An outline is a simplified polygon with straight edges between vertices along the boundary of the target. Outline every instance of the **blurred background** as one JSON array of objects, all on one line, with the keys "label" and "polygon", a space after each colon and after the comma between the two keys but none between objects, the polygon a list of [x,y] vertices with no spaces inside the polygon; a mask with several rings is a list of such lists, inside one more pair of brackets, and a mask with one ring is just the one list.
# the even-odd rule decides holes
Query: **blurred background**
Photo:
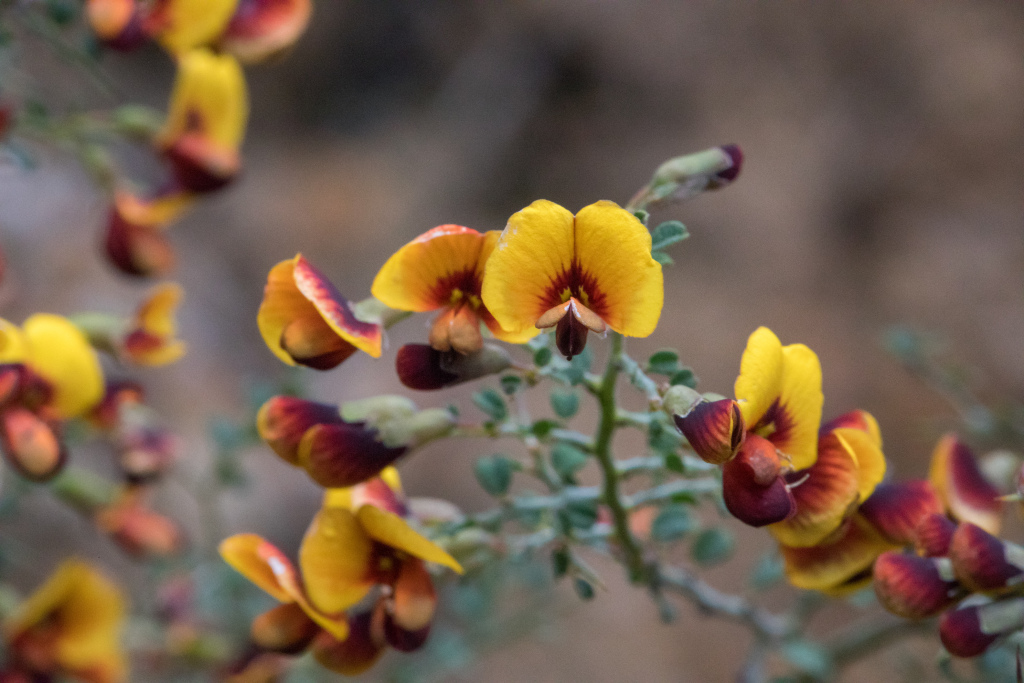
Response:
[{"label": "blurred background", "polygon": [[[186,480],[208,464],[207,428],[213,415],[238,416],[252,382],[288,375],[259,339],[254,318],[270,266],[301,251],[353,300],[366,296],[377,269],[400,245],[437,224],[458,223],[481,230],[502,229],[508,216],[540,197],[576,210],[599,199],[628,200],[664,158],[734,142],[747,156],[740,180],[724,190],[657,212],[652,221],[679,219],[691,230],[666,273],[666,305],[656,335],[629,343],[637,358],[669,345],[698,373],[701,390],[730,394],[746,338],[758,325],[768,325],[785,343],[804,342],[817,352],[823,364],[826,418],[860,406],[878,416],[893,476],[924,477],[932,445],[957,418],[941,397],[904,372],[883,347],[885,329],[899,323],[937,332],[982,395],[1024,396],[1024,3],[998,0],[830,3],[644,0],[480,3],[450,0],[319,0],[309,32],[284,60],[248,70],[253,108],[241,180],[203,203],[169,232],[180,258],[177,278],[188,291],[180,318],[191,353],[175,366],[141,372],[153,402],[187,439],[180,467]],[[584,604],[565,585],[556,592],[555,625],[529,632],[500,651],[478,655],[453,681],[728,681],[748,643],[742,627],[704,618],[684,604],[676,624],[663,626],[646,595],[626,585],[617,566],[596,562],[611,590]],[[108,202],[70,158],[53,153],[32,170],[0,165],[0,240],[9,260],[2,315],[18,322],[32,311],[131,310],[147,286],[119,277],[100,260],[99,242]],[[293,550],[319,501],[319,489],[262,448],[246,455],[252,485],[230,499],[229,531],[256,531]],[[120,87],[114,97],[99,97],[43,59],[36,67],[51,93],[102,108],[132,100],[164,108],[173,68],[165,55],[151,47],[141,55],[107,54],[102,61]],[[469,510],[488,505],[471,475],[474,458],[503,445],[459,442],[423,449],[401,466],[408,492],[451,499]],[[378,393],[408,393],[393,376],[393,351],[407,341],[424,340],[428,318],[421,315],[390,331],[390,351],[378,362],[360,353],[329,374],[302,373],[314,398],[335,403]],[[21,536],[50,567],[69,545],[97,546],[90,525],[39,499]],[[767,534],[740,529],[740,556],[708,576],[717,586],[742,591],[749,566],[772,545]],[[171,485],[157,507],[196,527],[197,507]],[[844,681],[873,681],[901,655],[888,653],[848,671]],[[473,385],[442,395],[416,394],[420,406],[469,405]],[[112,550],[102,560],[129,573],[140,571]],[[849,608],[838,606],[820,617],[824,632]],[[784,605],[790,594],[779,588],[767,602]],[[933,640],[919,643],[927,658],[936,648]]]}]

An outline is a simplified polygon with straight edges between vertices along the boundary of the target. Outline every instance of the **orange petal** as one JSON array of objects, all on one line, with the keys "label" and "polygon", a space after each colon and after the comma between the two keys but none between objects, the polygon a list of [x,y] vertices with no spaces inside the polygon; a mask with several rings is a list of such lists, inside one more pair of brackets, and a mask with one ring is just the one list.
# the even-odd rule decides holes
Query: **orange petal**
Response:
[{"label": "orange petal", "polygon": [[366,534],[378,542],[424,560],[445,566],[461,574],[463,570],[457,561],[439,546],[416,532],[403,519],[392,513],[370,505],[365,505],[357,511],[356,515]]},{"label": "orange petal", "polygon": [[279,605],[256,617],[252,623],[250,631],[255,644],[265,649],[286,654],[297,654],[305,650],[321,630],[299,605],[291,603]]},{"label": "orange petal", "polygon": [[953,434],[947,434],[940,439],[933,453],[929,474],[929,479],[946,505],[951,515],[957,519],[974,524],[996,535],[1000,529],[1002,506],[999,498],[1000,494],[983,476],[972,451]]},{"label": "orange petal", "polygon": [[798,588],[824,591],[835,594],[842,594],[859,587],[871,579],[871,565],[882,552],[893,549],[863,517],[854,515],[830,538],[818,545],[806,548],[781,547],[787,577],[791,584]]},{"label": "orange petal", "polygon": [[337,614],[359,602],[373,586],[371,560],[373,556],[373,542],[351,511],[340,508],[323,508],[314,518],[302,541],[299,557],[299,561],[309,601],[319,611],[329,614]]},{"label": "orange petal", "polygon": [[238,6],[220,41],[221,48],[234,55],[244,63],[260,62],[275,56],[293,45],[306,29],[312,12],[312,0],[239,0]]},{"label": "orange petal", "polygon": [[[389,607],[389,621],[403,631],[412,632],[420,631],[430,625],[436,608],[437,598],[430,575],[422,561],[416,558],[403,561],[393,588],[393,593]],[[398,649],[403,649],[397,645],[389,637],[389,642]]]},{"label": "orange petal", "polygon": [[15,406],[5,409],[0,415],[0,445],[8,462],[27,478],[36,481],[45,481],[58,474],[66,462],[67,452],[54,428],[27,409]]},{"label": "orange petal", "polygon": [[[224,561],[263,590],[279,601],[286,603],[295,602],[295,597],[290,589],[297,584],[294,567],[289,559],[271,544],[258,535],[252,534],[239,534],[227,538],[220,543],[219,552]],[[287,576],[284,585],[278,576]]]},{"label": "orange petal", "polygon": [[[379,325],[362,322],[355,318],[351,304],[338,293],[334,286],[307,262],[300,254],[293,259],[280,262],[270,271],[262,302],[256,319],[265,343],[282,361],[290,365],[313,362],[318,370],[334,367],[358,348],[377,358],[381,353],[382,330]],[[301,339],[308,339],[299,358],[293,357],[283,342],[288,341],[291,347],[298,346]]]},{"label": "orange petal", "polygon": [[184,294],[183,288],[176,283],[164,283],[154,288],[137,310],[131,324],[131,329],[124,339],[123,346],[125,353],[131,361],[141,365],[158,366],[173,362],[183,356],[186,350],[185,343],[175,338],[177,333],[176,311]]},{"label": "orange petal", "polygon": [[816,545],[836,530],[853,509],[858,501],[857,461],[835,432],[829,432],[820,439],[817,460],[810,468],[792,473],[786,478],[793,483],[792,494],[796,503],[797,513],[789,519],[772,525],[769,530],[781,544],[793,547],[806,547]]},{"label": "orange petal", "polygon": [[913,480],[905,482],[883,484],[879,485],[871,496],[860,507],[860,513],[889,541],[898,545],[913,545],[918,537],[918,528],[925,519],[931,515],[943,513],[943,504],[928,481]]},{"label": "orange petal", "polygon": [[124,274],[145,277],[156,277],[165,275],[174,269],[176,258],[172,247],[164,235],[156,228],[139,225],[127,221],[115,208],[111,212],[104,241],[104,250],[111,264]]},{"label": "orange petal", "polygon": [[948,561],[943,558],[930,558],[890,551],[880,555],[875,563],[873,571],[875,592],[881,604],[889,611],[905,619],[921,619],[936,616],[963,598],[965,592],[956,581]]},{"label": "orange petal", "polygon": [[328,489],[325,493],[323,507],[340,507],[353,511],[365,505],[371,505],[406,518],[409,514],[409,510],[402,492],[397,470],[393,467],[386,467],[379,476],[352,487]]},{"label": "orange petal", "polygon": [[312,655],[320,665],[329,670],[347,676],[356,676],[370,669],[383,653],[385,649],[382,634],[374,634],[371,612],[364,612],[350,618],[349,622],[351,631],[347,639],[339,640],[326,633],[321,633],[314,641],[311,648]]},{"label": "orange petal", "polygon": [[453,351],[462,354],[468,354],[475,353],[483,347],[483,337],[480,329],[481,321],[476,312],[468,305],[459,305],[452,308],[448,308],[438,315],[431,327],[429,337],[430,345],[435,349],[442,352]]},{"label": "orange petal", "polygon": [[717,401],[699,403],[686,415],[675,415],[674,419],[676,424],[699,457],[711,464],[722,464],[733,457],[743,442],[746,431],[742,415],[736,402],[727,399]]},{"label": "orange petal", "polygon": [[127,51],[140,46],[145,39],[141,12],[136,0],[87,0],[86,13],[89,24],[98,37],[105,45],[114,49]]},{"label": "orange petal", "polygon": [[314,402],[290,396],[275,396],[267,401],[259,410],[256,420],[257,431],[260,437],[283,459],[293,465],[299,466],[299,445],[306,432],[316,424],[343,424],[337,406]]}]

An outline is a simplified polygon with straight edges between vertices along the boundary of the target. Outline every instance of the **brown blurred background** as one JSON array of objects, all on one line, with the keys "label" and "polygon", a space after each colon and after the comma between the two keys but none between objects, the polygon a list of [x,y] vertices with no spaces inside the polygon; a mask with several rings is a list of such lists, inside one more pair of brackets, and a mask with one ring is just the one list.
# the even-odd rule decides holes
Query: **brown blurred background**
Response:
[{"label": "brown blurred background", "polygon": [[[718,144],[739,143],[747,156],[742,176],[733,186],[654,215],[686,222],[693,236],[672,251],[677,264],[666,272],[666,306],[656,335],[630,344],[637,357],[670,345],[696,370],[703,390],[730,394],[747,334],[768,324],[785,343],[804,342],[820,354],[828,417],[861,406],[880,420],[893,475],[923,476],[933,441],[955,418],[941,399],[903,372],[881,347],[887,325],[905,323],[944,334],[953,357],[979,370],[972,380],[994,394],[1024,395],[1024,4],[997,0],[845,3],[634,0],[493,3],[409,0],[319,0],[309,33],[285,60],[249,70],[253,109],[241,181],[205,203],[170,231],[181,260],[177,277],[188,290],[181,323],[191,353],[177,366],[141,373],[156,403],[189,438],[182,468],[187,479],[209,459],[203,434],[212,414],[238,415],[247,381],[286,374],[256,334],[255,314],[268,268],[301,250],[352,299],[366,295],[377,268],[400,245],[436,224],[455,222],[482,230],[501,229],[510,214],[541,197],[575,210],[600,198],[625,202],[663,159]],[[616,566],[599,564],[612,590],[583,605],[564,587],[560,624],[477,662],[460,680],[517,681],[728,681],[747,643],[742,628],[703,618],[684,605],[677,624],[662,627],[646,595],[625,585]],[[106,201],[67,158],[50,154],[34,172],[0,165],[0,238],[10,260],[3,315],[18,321],[32,311],[130,310],[145,288],[115,275],[100,261],[97,247]],[[258,477],[253,489],[231,501],[232,530],[254,530],[293,548],[318,501],[317,488],[263,450],[248,458]],[[471,477],[474,455],[495,448],[487,443],[428,448],[402,466],[409,492],[446,497],[472,509],[487,504]],[[379,362],[360,354],[330,374],[307,373],[312,394],[327,402],[403,390],[392,373],[393,349],[425,335],[426,318],[416,318],[391,331],[389,353]],[[154,51],[105,57],[122,99],[163,107],[172,73],[168,59]],[[751,561],[770,544],[766,534],[741,532],[741,557],[709,576],[715,584],[739,590]],[[90,536],[89,529],[39,501],[33,534]],[[885,680],[896,654],[851,670],[844,680]],[[194,525],[196,510],[170,487],[160,505]],[[458,402],[469,410],[470,387],[449,396],[416,395],[423,406]],[[844,613],[841,606],[820,620],[824,631]],[[784,605],[789,595],[782,589],[769,597]]]}]

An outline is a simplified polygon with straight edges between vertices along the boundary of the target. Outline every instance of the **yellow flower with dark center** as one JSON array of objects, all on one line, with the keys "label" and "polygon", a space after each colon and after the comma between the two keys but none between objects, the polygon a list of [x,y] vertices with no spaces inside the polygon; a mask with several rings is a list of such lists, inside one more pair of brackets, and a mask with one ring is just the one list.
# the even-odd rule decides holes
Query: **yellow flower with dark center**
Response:
[{"label": "yellow flower with dark center", "polygon": [[240,169],[239,149],[244,137],[249,111],[248,96],[242,68],[233,56],[215,54],[207,49],[200,48],[183,53],[178,60],[178,73],[172,92],[167,120],[158,137],[158,144],[173,165],[176,179],[182,188],[195,192],[207,192],[221,188],[233,179]]},{"label": "yellow flower with dark center", "polygon": [[90,565],[80,560],[69,560],[61,564],[49,580],[24,602],[4,624],[4,632],[17,670],[46,677],[63,675],[91,683],[115,683],[126,680],[126,661],[119,642],[120,632],[124,621],[125,601],[120,590]]},{"label": "yellow flower with dark center", "polygon": [[399,310],[418,312],[441,310],[430,331],[429,340],[432,347],[439,352],[455,351],[464,354],[479,351],[484,344],[479,325],[485,324],[496,338],[515,343],[523,342],[534,335],[534,331],[509,333],[500,326],[483,303],[481,293],[484,268],[498,241],[500,232],[494,231],[483,233],[459,225],[442,225],[430,230],[404,246],[387,261],[376,276],[371,289],[373,295],[387,306]]},{"label": "yellow flower with dark center", "polygon": [[651,257],[651,235],[636,217],[610,201],[600,201],[581,210],[576,216],[561,206],[546,200],[538,200],[511,217],[485,267],[481,300],[502,328],[515,335],[532,336],[540,328],[555,327],[557,348],[569,358],[583,351],[589,330],[602,334],[608,328],[627,336],[646,337],[655,330],[663,305],[663,281],[661,265]]}]

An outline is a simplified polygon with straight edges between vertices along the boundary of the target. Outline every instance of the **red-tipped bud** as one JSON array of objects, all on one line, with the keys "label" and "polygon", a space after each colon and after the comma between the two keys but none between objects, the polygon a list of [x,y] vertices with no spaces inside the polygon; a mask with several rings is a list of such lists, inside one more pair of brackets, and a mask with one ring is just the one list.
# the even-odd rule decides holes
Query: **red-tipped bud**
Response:
[{"label": "red-tipped bud", "polygon": [[276,396],[267,401],[259,410],[256,421],[257,430],[261,438],[283,459],[293,465],[298,465],[298,455],[299,445],[303,437],[310,428],[318,424],[344,424],[336,406],[314,402],[290,396]]},{"label": "red-tipped bud", "polygon": [[906,619],[920,619],[935,616],[947,609],[963,597],[964,591],[955,580],[949,561],[943,558],[930,558],[890,551],[881,554],[876,560],[874,566],[874,590],[881,604],[890,612]]},{"label": "red-tipped bud", "polygon": [[986,480],[972,451],[952,434],[947,434],[938,443],[932,457],[929,478],[953,517],[961,521],[976,524],[991,533],[998,533],[1001,517],[1000,492]]},{"label": "red-tipped bud", "polygon": [[244,63],[251,63],[266,60],[288,49],[303,33],[309,21],[312,10],[311,0],[241,0],[227,28],[221,38],[221,47]]},{"label": "red-tipped bud", "polygon": [[89,23],[101,42],[110,48],[122,51],[129,51],[137,48],[147,39],[143,27],[142,13],[136,0],[87,0],[86,11]]},{"label": "red-tipped bud", "polygon": [[104,242],[104,250],[111,263],[124,274],[142,277],[159,277],[169,273],[175,268],[176,258],[173,248],[159,228],[131,223],[122,216],[115,206],[111,213]]},{"label": "red-tipped bud", "polygon": [[304,468],[315,482],[327,488],[339,488],[352,486],[375,476],[406,452],[406,447],[388,447],[379,441],[377,432],[359,423],[343,423],[339,424],[317,424],[310,428],[303,437],[298,448],[298,465]]},{"label": "red-tipped bud", "polygon": [[735,457],[724,464],[722,482],[724,502],[729,512],[748,525],[758,527],[781,521],[790,517],[796,512],[796,503],[781,473],[782,465],[774,446],[764,438],[749,434]]},{"label": "red-tipped bud", "polygon": [[296,603],[290,603],[277,606],[256,617],[252,623],[250,631],[253,641],[262,648],[284,654],[297,654],[305,650],[321,630]]},{"label": "red-tipped bud", "polygon": [[1018,545],[1003,541],[975,525],[966,522],[960,524],[952,536],[948,553],[956,576],[966,587],[975,592],[998,592],[1019,584],[1024,578],[1024,549]]},{"label": "red-tipped bud", "polygon": [[737,402],[727,399],[697,404],[687,415],[675,415],[673,419],[697,455],[707,462],[713,464],[722,464],[733,458],[744,441],[745,431],[745,424]]},{"label": "red-tipped bud", "polygon": [[495,345],[485,344],[478,352],[464,355],[454,351],[444,352],[438,351],[429,345],[409,344],[400,348],[396,356],[396,370],[400,381],[407,387],[418,390],[435,390],[476,379],[501,372],[511,366],[511,358],[505,350]]},{"label": "red-tipped bud", "polygon": [[314,657],[321,666],[346,676],[355,676],[371,668],[384,651],[385,645],[382,629],[374,626],[371,611],[349,617],[350,634],[344,641],[339,641],[331,636],[325,631],[321,631],[313,641],[311,648]]},{"label": "red-tipped bud", "polygon": [[939,622],[940,637],[945,648],[952,654],[959,657],[972,657],[982,654],[1002,635],[1024,626],[1024,598],[1016,598],[1008,600],[954,610],[943,615]]},{"label": "red-tipped bud", "polygon": [[918,526],[915,533],[914,547],[917,553],[926,557],[945,557],[948,553],[950,544],[957,525],[943,514],[932,514],[925,517]]},{"label": "red-tipped bud", "polygon": [[7,461],[26,478],[38,481],[45,481],[56,475],[62,468],[66,460],[67,453],[55,427],[25,408],[15,406],[7,409],[0,413],[0,446]]},{"label": "red-tipped bud", "polygon": [[897,483],[886,483],[878,485],[872,495],[858,509],[888,541],[898,545],[909,545],[915,542],[919,525],[929,515],[943,513],[943,504],[929,482],[919,480]]}]

